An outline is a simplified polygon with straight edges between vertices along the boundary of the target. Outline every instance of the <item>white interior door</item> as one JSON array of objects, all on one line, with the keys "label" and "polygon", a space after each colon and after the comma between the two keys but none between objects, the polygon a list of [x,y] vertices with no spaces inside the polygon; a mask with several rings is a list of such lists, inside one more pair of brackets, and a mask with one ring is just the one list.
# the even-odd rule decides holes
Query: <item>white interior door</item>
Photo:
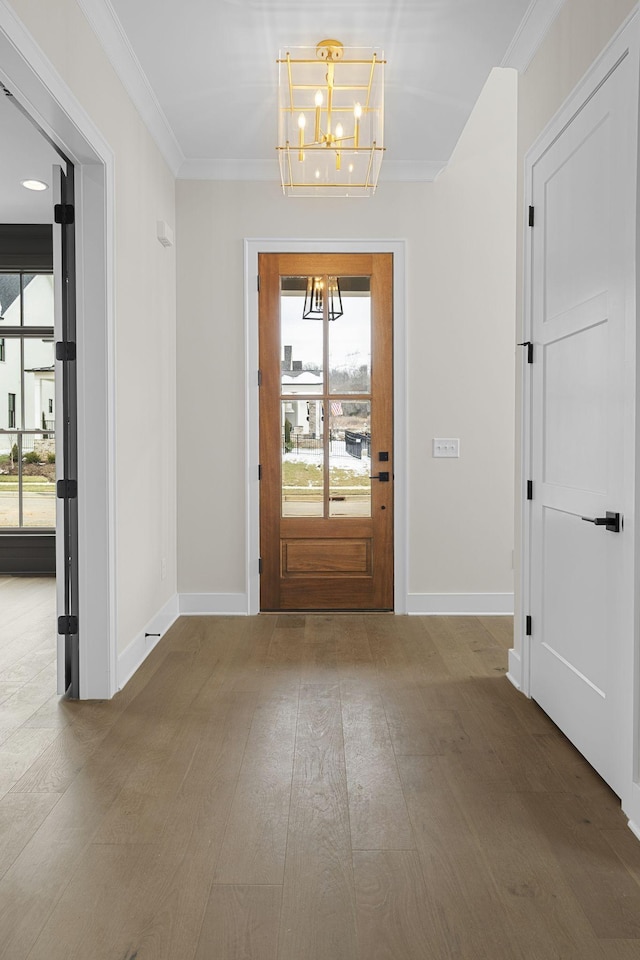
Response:
[{"label": "white interior door", "polygon": [[[533,497],[531,508],[531,592],[530,693],[609,784],[620,795],[624,772],[625,672],[632,669],[628,631],[633,634],[629,536],[624,518],[633,509],[626,492],[629,471],[633,472],[633,440],[629,441],[629,371],[633,372],[633,296],[629,296],[628,254],[635,216],[635,188],[630,180],[630,153],[637,151],[627,116],[632,58],[623,59],[531,168],[534,221],[531,237],[531,338],[533,342],[531,450]],[[604,519],[608,512],[620,514],[621,532],[585,520]]]}]

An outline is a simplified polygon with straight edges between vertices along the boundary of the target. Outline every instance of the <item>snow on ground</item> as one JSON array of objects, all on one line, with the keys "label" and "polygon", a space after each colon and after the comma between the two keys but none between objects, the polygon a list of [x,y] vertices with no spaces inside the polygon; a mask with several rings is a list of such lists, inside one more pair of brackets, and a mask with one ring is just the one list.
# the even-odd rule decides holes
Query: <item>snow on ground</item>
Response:
[{"label": "snow on ground", "polygon": [[[331,453],[330,458],[330,466],[334,468],[338,468],[346,470],[357,475],[369,475],[371,466],[371,462],[368,457],[364,457],[360,460],[344,453]],[[283,454],[283,463],[303,463],[313,465],[321,466],[322,462],[322,450],[310,450]]]}]

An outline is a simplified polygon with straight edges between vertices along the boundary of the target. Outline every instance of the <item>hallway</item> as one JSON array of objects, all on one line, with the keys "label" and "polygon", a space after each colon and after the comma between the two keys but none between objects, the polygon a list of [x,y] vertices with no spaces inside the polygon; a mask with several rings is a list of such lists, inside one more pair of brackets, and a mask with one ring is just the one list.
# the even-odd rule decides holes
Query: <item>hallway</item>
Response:
[{"label": "hallway", "polygon": [[509,618],[407,618],[382,615],[293,616],[245,618],[181,618],[112,702],[71,702],[44,697],[39,706],[34,682],[20,695],[15,665],[1,675],[0,729],[6,734],[0,756],[0,957],[10,960],[57,960],[90,956],[96,960],[441,960],[534,960],[635,960],[640,952],[640,846],[629,830],[617,800],[535,704],[518,695],[504,676],[511,626]]}]

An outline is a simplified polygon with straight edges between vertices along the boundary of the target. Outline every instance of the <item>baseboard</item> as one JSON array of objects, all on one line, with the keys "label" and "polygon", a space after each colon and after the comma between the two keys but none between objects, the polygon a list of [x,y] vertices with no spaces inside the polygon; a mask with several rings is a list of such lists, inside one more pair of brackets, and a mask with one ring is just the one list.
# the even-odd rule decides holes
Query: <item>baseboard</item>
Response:
[{"label": "baseboard", "polygon": [[472,594],[409,594],[407,598],[407,614],[414,615],[513,615],[514,607],[514,593],[474,593]]},{"label": "baseboard", "polygon": [[633,820],[629,819],[628,822],[628,827],[636,837],[636,838],[640,840],[640,827]]},{"label": "baseboard", "polygon": [[513,648],[511,648],[508,653],[508,668],[507,677],[517,690],[522,691],[522,663],[520,654]]},{"label": "baseboard", "polygon": [[219,594],[215,593],[180,593],[179,598],[179,615],[223,615],[244,616],[248,615],[248,599],[246,593]]},{"label": "baseboard", "polygon": [[117,689],[121,690],[142,664],[151,651],[175,621],[179,615],[178,595],[174,594],[154,617],[149,622],[143,631],[137,635],[134,639],[118,657],[117,670]]}]

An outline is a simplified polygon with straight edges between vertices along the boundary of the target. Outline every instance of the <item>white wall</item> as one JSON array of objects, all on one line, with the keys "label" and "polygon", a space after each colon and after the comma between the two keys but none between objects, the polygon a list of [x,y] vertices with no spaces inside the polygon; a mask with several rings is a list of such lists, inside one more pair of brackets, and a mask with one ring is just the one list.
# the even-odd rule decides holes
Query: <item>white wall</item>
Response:
[{"label": "white wall", "polygon": [[[518,166],[519,176],[517,282],[518,324],[518,340],[522,340],[522,302],[524,211],[527,200],[523,179],[524,159],[532,145],[636,5],[638,0],[567,0],[528,68],[520,77],[518,88]],[[519,671],[518,662],[522,647],[521,630],[523,615],[520,592],[521,509],[520,502],[524,479],[520,468],[521,430],[522,356],[518,355],[516,361],[517,434],[516,439],[516,519],[515,528],[516,550],[516,625],[514,645],[515,657],[512,661],[511,670],[516,680]]]},{"label": "white wall", "polygon": [[[75,0],[12,0],[13,8],[115,153],[115,315],[116,371],[117,622],[118,650],[124,649],[174,593],[176,588],[175,493],[176,420],[175,415],[175,251],[161,246],[156,237],[156,220],[175,222],[175,181]],[[167,560],[167,577],[161,580],[161,559]]]},{"label": "white wall", "polygon": [[[490,76],[446,172],[435,184],[381,183],[375,197],[364,201],[284,199],[278,184],[190,181],[177,183],[179,496],[178,501],[178,589],[184,593],[241,593],[245,591],[245,498],[244,427],[243,238],[259,237],[309,239],[407,239],[408,404],[409,586],[417,610],[427,594],[507,594],[512,591],[513,491],[513,350],[515,323],[516,74],[509,70],[495,70]],[[461,440],[461,460],[438,461],[431,459],[431,437],[458,436]]]}]

